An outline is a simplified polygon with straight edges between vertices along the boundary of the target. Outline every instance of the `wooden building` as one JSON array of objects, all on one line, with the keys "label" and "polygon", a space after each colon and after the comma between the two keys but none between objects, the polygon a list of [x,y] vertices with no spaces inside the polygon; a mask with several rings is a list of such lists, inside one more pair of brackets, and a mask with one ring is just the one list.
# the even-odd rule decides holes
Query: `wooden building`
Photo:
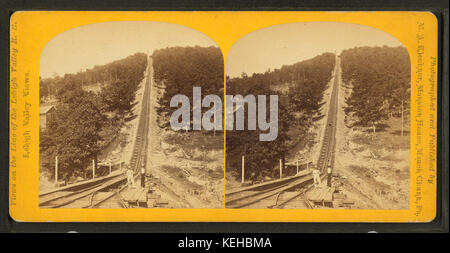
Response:
[{"label": "wooden building", "polygon": [[44,131],[48,125],[51,120],[53,120],[56,115],[56,111],[55,106],[51,105],[40,105],[39,110],[39,123],[40,131]]}]

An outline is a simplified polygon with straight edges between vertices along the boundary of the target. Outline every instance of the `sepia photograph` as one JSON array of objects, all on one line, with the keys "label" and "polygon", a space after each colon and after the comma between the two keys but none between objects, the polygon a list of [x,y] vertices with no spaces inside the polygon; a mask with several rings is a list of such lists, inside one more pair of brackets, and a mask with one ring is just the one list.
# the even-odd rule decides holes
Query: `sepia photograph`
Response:
[{"label": "sepia photograph", "polygon": [[[223,208],[224,184],[224,157],[223,132],[220,128],[209,131],[204,128],[196,128],[198,117],[207,114],[196,107],[195,90],[221,98],[223,94],[224,66],[222,52],[212,39],[200,32],[184,26],[160,22],[140,21],[119,21],[83,25],[59,34],[47,43],[40,56],[39,100],[39,208]],[[172,99],[177,96],[184,98],[181,110]],[[182,110],[181,121],[173,115]]]},{"label": "sepia photograph", "polygon": [[[389,34],[371,27],[357,24],[330,22],[308,22],[276,25],[257,30],[246,35],[236,42],[227,54],[226,79],[226,94],[235,98],[227,107],[226,131],[226,189],[225,198],[226,208],[269,209],[409,209],[410,201],[410,57],[407,50],[401,42]],[[241,114],[249,115],[243,123],[238,121]],[[263,140],[260,136],[271,133],[271,139]],[[241,131],[227,131],[239,127]],[[255,127],[256,117],[259,127]]]},{"label": "sepia photograph", "polygon": [[[433,12],[340,11],[336,12],[255,10],[251,11],[181,11],[159,10],[145,11],[136,9],[132,11],[17,11],[10,16],[9,124],[9,221],[44,223],[102,222],[185,223],[236,224],[243,228],[252,223],[264,224],[329,223],[430,223],[441,215],[440,136],[440,53],[439,20]],[[196,238],[185,237],[181,245],[188,245]]]}]

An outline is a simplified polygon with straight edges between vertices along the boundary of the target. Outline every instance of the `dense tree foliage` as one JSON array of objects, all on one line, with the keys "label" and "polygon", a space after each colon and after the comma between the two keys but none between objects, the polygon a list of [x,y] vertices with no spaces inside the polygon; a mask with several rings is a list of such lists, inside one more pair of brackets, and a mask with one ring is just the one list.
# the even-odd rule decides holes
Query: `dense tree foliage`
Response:
[{"label": "dense tree foliage", "polygon": [[129,112],[131,103],[135,98],[135,92],[143,77],[147,61],[146,54],[138,53],[123,59],[115,61],[105,65],[95,67],[82,72],[81,71],[75,74],[66,74],[62,77],[46,78],[40,78],[40,96],[41,100],[49,96],[55,97],[62,102],[69,102],[73,97],[72,91],[82,89],[91,85],[96,85],[102,88],[100,96],[103,101],[106,110],[113,112],[118,112],[123,115]]},{"label": "dense tree foliage", "polygon": [[400,117],[408,113],[410,98],[410,59],[407,50],[403,47],[359,47],[342,51],[341,61],[343,81],[352,88],[352,92],[350,96],[347,100],[346,114],[352,116],[356,119],[355,124],[364,127],[371,127],[374,134],[376,130],[376,126],[391,115]]},{"label": "dense tree foliage", "polygon": [[158,102],[159,106],[157,109],[159,124],[163,127],[168,127],[170,115],[177,109],[170,107],[170,101],[173,96],[178,94],[182,94],[188,97],[192,103],[192,99],[193,87],[201,87],[202,94],[215,94],[222,98],[223,95],[224,67],[222,54],[219,48],[215,47],[174,47],[157,50],[152,55],[153,61],[155,82],[165,90]]},{"label": "dense tree foliage", "polygon": [[[90,92],[83,92],[68,103],[64,103],[58,106],[56,112],[56,121],[49,122],[48,131],[43,132],[41,135],[40,147],[44,157],[51,159],[57,155],[59,160],[59,166],[60,170],[63,174],[72,173],[74,169],[80,170],[90,164],[91,159],[95,159],[102,148],[102,142],[103,138],[100,134],[107,117],[101,112],[100,108],[98,96]],[[74,103],[78,106],[73,107]]]},{"label": "dense tree foliage", "polygon": [[[56,98],[56,117],[40,135],[40,150],[41,158],[50,162],[44,165],[45,169],[52,170],[54,157],[58,155],[59,165],[59,171],[64,175],[70,175],[77,171],[82,172],[90,163],[92,159],[96,159],[99,152],[107,146],[118,134],[126,119],[131,116],[131,110],[134,106],[135,94],[139,84],[142,81],[147,64],[147,54],[139,53],[102,66],[96,66],[92,69],[74,74],[67,74],[62,77],[40,79],[41,101],[50,96]],[[88,86],[94,86],[98,88],[96,92],[84,88]]]},{"label": "dense tree foliage", "polygon": [[[332,76],[333,69],[335,65],[335,55],[331,53],[326,53],[311,59],[263,73],[255,73],[250,77],[243,73],[240,78],[227,78],[227,94],[235,95],[240,94],[244,96],[249,94],[258,95],[279,95],[278,118],[278,136],[276,140],[269,142],[259,141],[260,130],[252,131],[247,130],[241,131],[227,131],[226,140],[227,170],[240,172],[241,164],[241,156],[245,155],[246,179],[253,174],[254,179],[263,176],[274,176],[272,168],[279,163],[279,159],[283,159],[294,146],[306,147],[311,144],[308,132],[316,120],[323,116],[320,112],[324,92]],[[246,116],[248,109],[245,105]]]}]

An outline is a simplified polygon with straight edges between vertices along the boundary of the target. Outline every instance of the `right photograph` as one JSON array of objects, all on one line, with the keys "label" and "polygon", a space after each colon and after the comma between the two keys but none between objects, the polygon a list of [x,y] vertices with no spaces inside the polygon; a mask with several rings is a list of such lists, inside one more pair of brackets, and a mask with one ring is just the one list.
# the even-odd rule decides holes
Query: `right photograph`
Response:
[{"label": "right photograph", "polygon": [[411,66],[409,53],[399,40],[389,34],[375,28],[356,24],[332,22],[309,22],[276,25],[251,32],[236,42],[228,53],[226,61],[226,173],[225,208],[237,209],[410,209],[410,85]]}]

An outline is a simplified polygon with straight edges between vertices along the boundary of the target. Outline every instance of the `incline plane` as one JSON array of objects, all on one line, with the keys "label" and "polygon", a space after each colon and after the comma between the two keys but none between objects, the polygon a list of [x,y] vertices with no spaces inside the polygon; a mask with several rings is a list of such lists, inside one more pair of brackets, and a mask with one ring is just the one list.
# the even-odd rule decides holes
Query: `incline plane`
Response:
[{"label": "incline plane", "polygon": [[[287,177],[250,186],[238,188],[231,191],[226,191],[226,206],[229,208],[241,208],[266,203],[265,207],[276,208],[281,208],[290,201],[306,193],[311,188],[313,180],[310,170],[302,170],[293,176]],[[327,119],[325,123],[325,134],[321,142],[321,151],[315,166],[320,170],[322,179],[327,173],[331,173],[334,162],[335,136],[336,130],[337,112],[338,92],[340,68],[340,60],[336,56],[336,64],[334,72],[334,79],[332,82],[332,91],[330,99],[330,104]],[[289,197],[283,201],[279,201],[281,194],[287,191],[291,191],[296,189],[297,193],[293,197]],[[322,191],[331,192],[330,196],[333,197],[332,190],[328,187],[324,187]],[[311,204],[306,199],[304,204],[305,208],[312,208]],[[322,196],[326,194],[313,194]],[[280,161],[280,172],[282,168]],[[326,168],[330,168],[329,172]]]}]

